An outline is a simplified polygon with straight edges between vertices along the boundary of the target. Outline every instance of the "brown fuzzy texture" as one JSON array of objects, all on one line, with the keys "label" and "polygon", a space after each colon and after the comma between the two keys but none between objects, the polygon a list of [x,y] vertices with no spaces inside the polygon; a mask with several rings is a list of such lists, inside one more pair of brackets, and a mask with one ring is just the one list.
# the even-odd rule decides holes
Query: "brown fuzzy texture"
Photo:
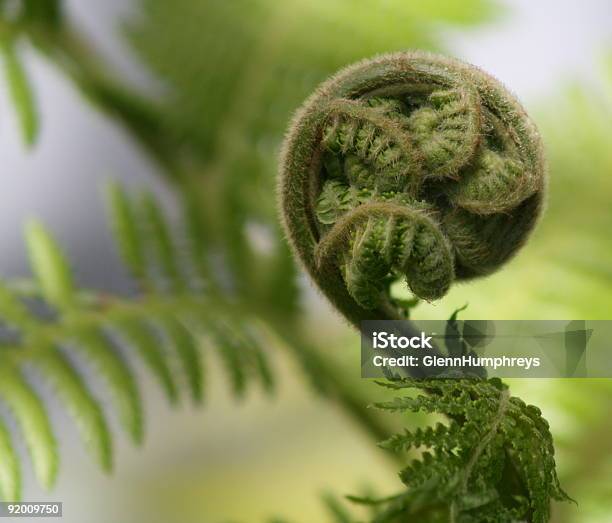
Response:
[{"label": "brown fuzzy texture", "polygon": [[454,281],[489,274],[507,262],[525,242],[541,213],[546,184],[545,165],[539,133],[519,103],[499,82],[476,67],[449,58],[418,52],[385,55],[349,66],[322,84],[297,112],[286,136],[280,161],[279,190],[281,217],[291,246],[317,285],[340,311],[355,325],[367,318],[396,319],[400,317],[388,294],[389,282],[403,275],[414,294],[429,301],[442,297]]}]

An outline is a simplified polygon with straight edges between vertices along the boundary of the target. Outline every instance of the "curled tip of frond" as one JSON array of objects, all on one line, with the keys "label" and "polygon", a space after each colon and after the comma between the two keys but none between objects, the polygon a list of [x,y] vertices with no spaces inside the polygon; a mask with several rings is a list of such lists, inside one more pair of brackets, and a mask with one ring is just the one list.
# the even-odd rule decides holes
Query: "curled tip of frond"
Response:
[{"label": "curled tip of frond", "polygon": [[319,286],[342,312],[354,322],[377,313],[379,317],[395,316],[388,292],[389,282],[398,277],[404,277],[415,296],[431,301],[444,296],[454,281],[488,274],[499,268],[520,248],[533,227],[540,212],[545,186],[545,168],[539,134],[518,102],[499,82],[477,68],[455,60],[424,53],[397,53],[363,61],[345,69],[320,86],[297,113],[285,141],[280,168],[280,194],[283,220],[292,246]]}]

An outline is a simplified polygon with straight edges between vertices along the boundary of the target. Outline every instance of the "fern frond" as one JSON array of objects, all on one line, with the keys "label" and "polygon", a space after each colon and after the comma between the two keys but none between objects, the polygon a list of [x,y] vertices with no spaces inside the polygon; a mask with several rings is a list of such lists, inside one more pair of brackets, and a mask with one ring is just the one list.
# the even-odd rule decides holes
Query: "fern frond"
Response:
[{"label": "fern frond", "polygon": [[101,376],[106,383],[123,427],[135,443],[141,442],[143,435],[142,404],[135,380],[132,372],[124,360],[116,351],[104,334],[94,327],[78,327],[71,332],[71,340],[74,350],[83,354],[85,358],[91,363],[97,375]]},{"label": "fern frond", "polygon": [[112,466],[112,446],[110,433],[107,423],[100,406],[78,373],[61,350],[53,346],[46,346],[40,351],[40,355],[34,363],[41,373],[47,380],[58,397],[64,404],[76,422],[83,440],[93,456],[104,470],[110,470]]},{"label": "fern frond", "polygon": [[510,522],[524,520],[536,523],[549,521],[551,500],[570,500],[560,486],[556,473],[552,438],[548,425],[538,409],[509,394],[507,387],[498,380],[442,380],[430,379],[386,382],[380,384],[396,390],[417,389],[417,396],[399,396],[392,401],[375,404],[378,408],[393,412],[424,412],[445,414],[449,423],[405,431],[381,443],[381,447],[397,451],[423,451],[400,474],[400,479],[408,488],[407,496],[393,499],[388,515],[375,521],[403,521],[402,517],[419,513],[419,521],[482,522]]},{"label": "fern frond", "polygon": [[[26,241],[35,282],[25,284],[0,284],[0,318],[11,335],[0,346],[0,402],[7,407],[27,445],[39,482],[46,487],[52,486],[58,470],[58,459],[54,434],[38,385],[49,386],[74,419],[84,442],[94,458],[104,470],[110,470],[113,460],[112,439],[101,400],[87,383],[90,374],[99,378],[111,400],[111,405],[124,429],[136,444],[144,438],[144,422],[141,396],[132,367],[132,353],[154,377],[171,403],[178,402],[183,383],[194,403],[200,402],[203,394],[202,341],[206,340],[219,353],[237,398],[244,395],[250,382],[258,381],[264,391],[269,392],[274,384],[256,319],[248,315],[235,316],[234,304],[221,294],[211,291],[205,293],[200,281],[191,281],[184,267],[197,267],[197,263],[174,242],[176,236],[159,206],[150,195],[134,200],[117,185],[110,190],[110,206],[120,251],[127,267],[140,282],[141,293],[132,299],[78,288],[66,257],[52,235],[38,222],[30,222],[26,229]],[[20,468],[9,430],[5,427],[0,414],[0,496],[10,501],[20,497]]]},{"label": "fern frond", "polygon": [[196,403],[202,400],[203,389],[202,358],[195,339],[192,334],[181,319],[170,313],[158,315],[157,319],[177,352],[179,360],[187,377],[188,383],[192,398]]},{"label": "fern frond", "polygon": [[8,407],[17,421],[24,439],[27,445],[36,476],[41,484],[47,489],[52,485],[56,477],[58,465],[57,456],[57,446],[46,410],[41,400],[28,383],[20,370],[3,367],[0,371],[0,398]]},{"label": "fern frond", "polygon": [[130,273],[143,290],[149,290],[152,285],[147,272],[147,266],[145,252],[142,243],[142,236],[138,229],[139,221],[125,191],[120,185],[113,183],[108,186],[107,195],[111,222],[119,251],[126,266]]},{"label": "fern frond", "polygon": [[20,57],[16,49],[16,43],[13,38],[0,37],[0,53],[4,61],[5,69],[5,74],[8,85],[11,98],[20,123],[21,130],[24,143],[28,146],[32,146],[35,142],[38,136],[39,124],[38,114],[33,95],[28,78]]},{"label": "fern frond", "polygon": [[72,279],[72,272],[65,257],[57,244],[42,225],[35,221],[31,221],[26,228],[26,240],[31,267],[41,289],[42,296],[48,303],[61,309],[66,309],[74,305],[75,292],[74,283]]},{"label": "fern frond", "polygon": [[4,423],[0,419],[0,497],[3,499],[18,499],[21,489],[21,477],[18,458],[12,443],[9,432]]},{"label": "fern frond", "polygon": [[[437,379],[379,381],[380,385],[402,394],[391,401],[374,404],[377,408],[391,412],[426,412],[446,415],[446,423],[406,430],[380,443],[380,447],[398,452],[407,452],[416,457],[398,474],[407,489],[395,495],[382,497],[369,493],[346,498],[354,504],[370,510],[370,516],[366,520],[356,516],[330,494],[323,499],[334,522],[351,523],[366,521],[373,523],[402,523],[408,521],[422,523],[515,523],[519,521],[545,523],[549,521],[551,500],[567,501],[571,499],[560,487],[555,468],[554,451],[548,425],[536,407],[527,405],[518,398],[510,396],[508,388],[499,380]],[[405,396],[404,391],[413,392]]]}]

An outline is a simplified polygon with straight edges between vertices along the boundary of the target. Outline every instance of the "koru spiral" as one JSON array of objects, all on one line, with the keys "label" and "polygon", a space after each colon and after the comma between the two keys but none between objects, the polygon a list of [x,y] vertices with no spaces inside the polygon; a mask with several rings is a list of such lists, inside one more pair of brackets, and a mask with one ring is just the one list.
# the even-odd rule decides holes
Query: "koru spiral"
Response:
[{"label": "koru spiral", "polygon": [[498,81],[477,68],[454,59],[418,52],[385,55],[350,66],[323,83],[298,111],[287,134],[281,156],[279,191],[282,220],[292,247],[322,291],[347,318],[356,323],[366,318],[389,319],[400,318],[389,294],[389,283],[403,276],[414,295],[427,301],[443,297],[453,282],[493,273],[524,244],[541,211],[547,176],[539,133],[519,103]]}]

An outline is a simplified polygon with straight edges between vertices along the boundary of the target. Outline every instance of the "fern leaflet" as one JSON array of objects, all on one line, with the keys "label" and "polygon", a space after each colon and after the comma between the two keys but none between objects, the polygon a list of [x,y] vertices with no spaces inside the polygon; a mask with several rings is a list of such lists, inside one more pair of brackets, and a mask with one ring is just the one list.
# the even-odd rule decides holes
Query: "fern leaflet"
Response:
[{"label": "fern leaflet", "polygon": [[[82,439],[95,459],[104,470],[112,469],[112,438],[98,391],[87,382],[88,368],[103,381],[121,425],[135,443],[141,443],[145,432],[141,397],[131,362],[132,352],[154,377],[172,405],[179,401],[183,382],[193,402],[200,403],[204,388],[201,348],[205,345],[214,348],[226,368],[236,396],[243,396],[249,384],[256,379],[268,393],[273,389],[274,381],[261,340],[261,325],[251,316],[243,315],[239,322],[226,297],[203,287],[185,268],[202,266],[202,244],[186,256],[175,244],[172,230],[161,209],[150,194],[139,200],[132,199],[118,185],[110,188],[110,207],[118,245],[124,261],[141,288],[138,297],[128,298],[78,288],[66,257],[51,234],[38,222],[30,222],[26,229],[26,239],[34,282],[0,284],[0,314],[4,335],[0,344],[0,402],[7,408],[5,413],[14,419],[25,442],[38,480],[46,488],[51,487],[56,479],[59,463],[56,441],[44,397],[38,389],[39,382],[51,388],[75,420]],[[7,500],[18,500],[21,494],[19,457],[13,443],[13,437],[0,412],[0,497]]]}]

